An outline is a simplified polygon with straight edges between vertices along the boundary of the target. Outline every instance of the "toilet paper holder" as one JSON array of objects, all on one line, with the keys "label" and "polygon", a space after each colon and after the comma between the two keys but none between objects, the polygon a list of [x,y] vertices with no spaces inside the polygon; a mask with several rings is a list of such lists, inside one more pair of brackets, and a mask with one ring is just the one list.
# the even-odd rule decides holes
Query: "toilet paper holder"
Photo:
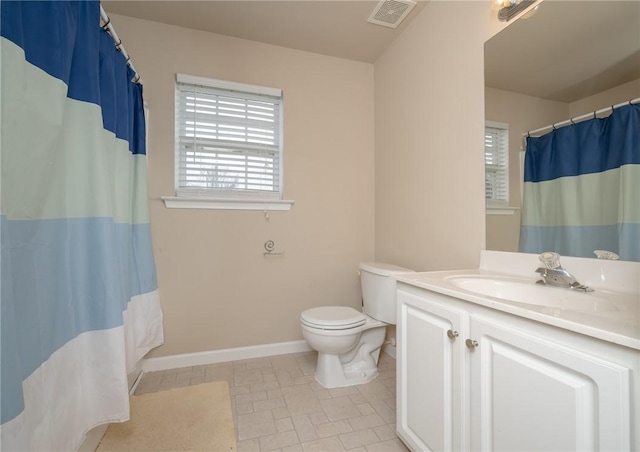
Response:
[{"label": "toilet paper holder", "polygon": [[285,253],[281,252],[275,251],[275,242],[272,240],[269,240],[265,241],[264,246],[265,251],[263,252],[263,256],[281,256]]}]

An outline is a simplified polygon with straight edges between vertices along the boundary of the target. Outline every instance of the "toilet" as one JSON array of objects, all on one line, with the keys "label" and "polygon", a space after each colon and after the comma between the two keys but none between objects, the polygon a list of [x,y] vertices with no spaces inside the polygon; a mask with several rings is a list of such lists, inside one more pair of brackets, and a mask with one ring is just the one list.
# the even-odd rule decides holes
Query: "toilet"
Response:
[{"label": "toilet", "polygon": [[380,351],[385,339],[387,324],[396,324],[396,283],[391,275],[413,271],[408,269],[394,265],[376,262],[374,263],[361,263],[359,267],[363,302],[363,312],[345,306],[327,306],[312,308],[302,312],[300,318],[303,336],[311,348],[318,352],[315,378],[323,387],[333,388],[364,384],[376,378],[378,374],[377,364]]}]

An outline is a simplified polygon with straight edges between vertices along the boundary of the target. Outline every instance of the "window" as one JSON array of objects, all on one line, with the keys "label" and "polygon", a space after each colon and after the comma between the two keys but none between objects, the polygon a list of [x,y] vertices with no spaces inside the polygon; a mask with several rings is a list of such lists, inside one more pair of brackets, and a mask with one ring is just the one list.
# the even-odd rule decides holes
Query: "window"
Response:
[{"label": "window", "polygon": [[236,201],[276,202],[282,198],[282,92],[278,89],[196,77],[178,74],[176,80],[176,169],[175,174],[176,198],[165,198],[173,200],[181,198],[198,199],[211,198]]},{"label": "window", "polygon": [[509,203],[509,175],[508,124],[487,121],[485,127],[485,191],[487,203],[487,207],[507,207]]}]

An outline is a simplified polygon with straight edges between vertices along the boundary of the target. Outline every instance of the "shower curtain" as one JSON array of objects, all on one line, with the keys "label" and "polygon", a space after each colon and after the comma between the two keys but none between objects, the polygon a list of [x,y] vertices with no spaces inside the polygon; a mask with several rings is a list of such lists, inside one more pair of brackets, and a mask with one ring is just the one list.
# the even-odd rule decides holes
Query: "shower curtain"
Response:
[{"label": "shower curtain", "polygon": [[598,118],[563,127],[538,138],[529,137],[526,141],[524,191],[520,240],[520,251],[531,253],[555,251],[563,255],[583,257],[595,257],[594,250],[606,250],[616,252],[622,260],[640,261],[640,104],[629,104],[615,109],[607,118]]},{"label": "shower curtain", "polygon": [[145,353],[163,342],[162,320],[151,243],[147,201],[145,124],[141,86],[130,82],[134,74],[108,34],[100,26],[100,6],[98,1],[4,1],[0,2],[1,105],[0,214],[1,254],[1,405],[0,448],[4,451],[68,451],[77,449],[89,429],[100,424],[129,419],[127,375]]}]

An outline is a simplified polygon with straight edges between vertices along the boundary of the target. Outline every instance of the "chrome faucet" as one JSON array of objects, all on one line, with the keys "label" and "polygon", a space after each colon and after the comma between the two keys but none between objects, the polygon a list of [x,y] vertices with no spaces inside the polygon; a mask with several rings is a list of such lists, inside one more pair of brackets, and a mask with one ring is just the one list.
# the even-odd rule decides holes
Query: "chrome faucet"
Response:
[{"label": "chrome faucet", "polygon": [[544,252],[538,257],[544,266],[536,269],[536,273],[540,274],[542,279],[535,283],[549,286],[567,288],[574,290],[586,292],[591,292],[594,290],[578,282],[574,276],[572,275],[560,265],[560,258],[559,254],[552,252]]}]

